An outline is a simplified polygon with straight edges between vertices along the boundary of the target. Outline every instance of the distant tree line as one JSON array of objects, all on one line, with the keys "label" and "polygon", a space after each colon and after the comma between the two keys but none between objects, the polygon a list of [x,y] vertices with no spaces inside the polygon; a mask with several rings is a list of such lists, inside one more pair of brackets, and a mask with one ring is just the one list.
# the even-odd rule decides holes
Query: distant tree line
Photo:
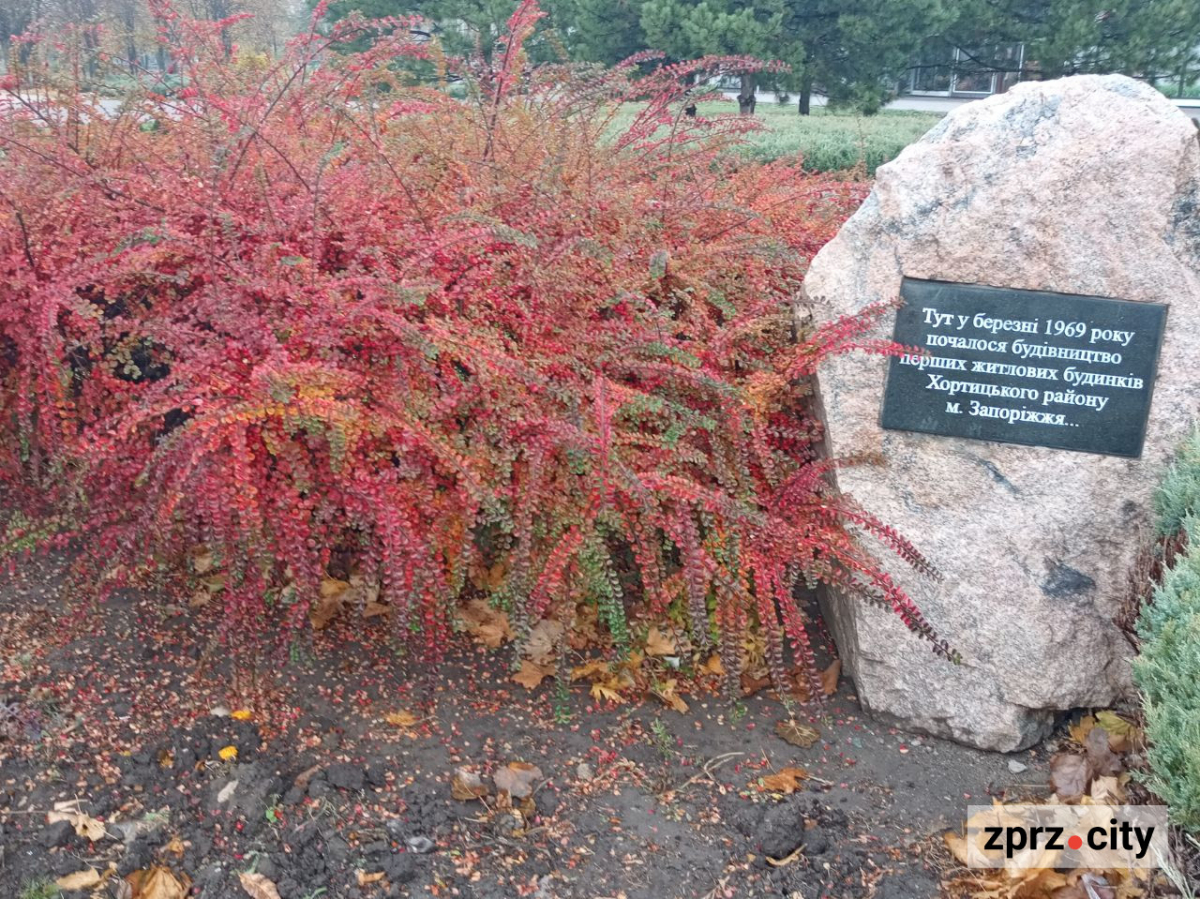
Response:
[{"label": "distant tree line", "polygon": [[[1093,72],[1119,72],[1183,87],[1200,74],[1200,0],[541,0],[550,22],[533,51],[545,59],[564,58],[612,65],[644,50],[659,50],[675,60],[710,55],[750,56],[786,63],[784,73],[729,73],[740,80],[741,111],[753,112],[756,88],[772,89],[795,97],[800,114],[809,112],[814,94],[869,112],[878,108],[902,77],[920,66],[942,70],[951,66],[1026,78]],[[0,0],[0,66],[24,46],[14,39],[29,29],[57,33],[69,24],[99,27],[79,31],[82,41],[105,42],[105,50],[133,70],[156,48],[154,15],[147,0]],[[357,10],[369,17],[421,15],[450,53],[489,52],[518,0],[336,0],[329,13],[338,18]],[[181,13],[218,20],[242,11],[253,13],[253,18],[236,26],[228,40],[274,54],[295,25],[304,0],[175,0]],[[998,51],[1022,45],[1020,56]]]},{"label": "distant tree line", "polygon": [[[755,89],[761,86],[795,95],[799,113],[808,113],[815,92],[834,102],[872,111],[915,64],[950,66],[953,60],[982,71],[1019,69],[1022,77],[1048,77],[1091,72],[1119,72],[1157,81],[1187,82],[1194,71],[1200,74],[1200,0],[542,0],[553,26],[539,51],[548,57],[564,54],[575,60],[613,64],[650,48],[679,59],[710,55],[747,55],[787,63],[786,75],[742,75],[739,96],[743,112],[753,112]],[[356,9],[371,17],[417,13],[429,19],[450,49],[467,50],[476,45],[486,52],[516,5],[516,0],[341,0],[332,9],[336,16]],[[1016,45],[1025,47],[1019,59],[994,51]]]}]

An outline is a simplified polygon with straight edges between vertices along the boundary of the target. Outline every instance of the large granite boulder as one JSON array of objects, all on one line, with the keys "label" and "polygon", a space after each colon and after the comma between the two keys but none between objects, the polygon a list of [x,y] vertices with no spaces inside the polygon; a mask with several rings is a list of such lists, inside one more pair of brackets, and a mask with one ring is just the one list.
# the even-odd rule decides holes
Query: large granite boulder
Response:
[{"label": "large granite boulder", "polygon": [[[1132,459],[884,430],[878,424],[888,362],[859,354],[830,361],[818,375],[818,393],[832,457],[878,452],[884,464],[838,471],[838,487],[914,542],[945,576],[939,583],[922,577],[880,548],[879,555],[939,631],[964,657],[958,667],[936,657],[893,616],[846,596],[826,597],[826,615],[864,706],[909,728],[996,750],[1023,749],[1046,734],[1059,710],[1109,705],[1128,695],[1130,646],[1114,624],[1139,546],[1151,532],[1150,498],[1163,469],[1200,407],[1200,148],[1194,123],[1153,89],[1121,76],[1089,76],[1016,86],[1010,93],[962,106],[879,172],[872,194],[811,265],[799,314],[826,320],[899,295],[902,276],[1170,304],[1143,455]],[[880,323],[879,336],[891,336],[892,316]]]}]

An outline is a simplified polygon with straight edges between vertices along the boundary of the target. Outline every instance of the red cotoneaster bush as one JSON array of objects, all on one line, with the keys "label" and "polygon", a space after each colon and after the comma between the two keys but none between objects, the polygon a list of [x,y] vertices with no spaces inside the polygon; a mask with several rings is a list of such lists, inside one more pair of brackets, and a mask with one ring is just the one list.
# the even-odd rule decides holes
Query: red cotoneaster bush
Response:
[{"label": "red cotoneaster bush", "polygon": [[[866,337],[870,315],[797,335],[792,312],[806,264],[861,198],[860,185],[830,181],[785,164],[739,168],[723,150],[747,125],[736,117],[689,118],[681,102],[694,74],[748,60],[708,60],[644,73],[645,59],[608,72],[531,65],[523,49],[541,13],[526,2],[490,60],[446,60],[395,21],[365,53],[332,53],[366,24],[350,20],[331,34],[314,29],[267,69],[226,57],[218,24],[189,22],[163,6],[157,13],[186,87],[169,97],[147,93],[103,107],[47,70],[9,78],[0,145],[0,471],[29,522],[37,511],[54,515],[61,540],[76,536],[100,592],[139,582],[185,590],[188,553],[205,546],[223,574],[230,637],[293,633],[302,626],[335,557],[378,585],[398,631],[437,660],[472,565],[505,563],[492,595],[525,633],[538,620],[593,602],[617,645],[627,641],[627,604],[636,600],[649,620],[680,622],[695,643],[720,647],[727,672],[737,675],[739,638],[751,627],[765,635],[771,672],[782,681],[786,642],[811,659],[794,589],[798,581],[835,583],[891,608],[941,653],[951,654],[854,535],[862,528],[889,542],[906,562],[926,567],[907,542],[829,490],[806,402],[808,376],[828,353],[891,350]],[[401,60],[418,59],[445,77],[437,86],[408,84]],[[622,127],[621,103],[642,100],[637,117]]]}]

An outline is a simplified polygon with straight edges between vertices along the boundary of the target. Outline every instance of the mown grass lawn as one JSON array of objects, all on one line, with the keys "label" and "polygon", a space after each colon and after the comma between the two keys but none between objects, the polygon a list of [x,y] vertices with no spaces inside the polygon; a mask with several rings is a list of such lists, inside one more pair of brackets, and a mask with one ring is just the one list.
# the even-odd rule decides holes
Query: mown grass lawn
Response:
[{"label": "mown grass lawn", "polygon": [[[870,174],[879,166],[896,157],[902,149],[917,140],[940,120],[941,115],[922,112],[885,110],[869,117],[849,112],[831,112],[819,107],[808,117],[798,116],[794,104],[760,103],[755,116],[765,125],[762,131],[751,136],[739,151],[755,161],[767,161],[800,155],[807,170],[824,172],[849,169],[863,163]],[[707,115],[737,112],[736,102],[701,103],[700,114]],[[632,104],[618,115],[617,124],[626,124],[633,117],[636,107]]]}]

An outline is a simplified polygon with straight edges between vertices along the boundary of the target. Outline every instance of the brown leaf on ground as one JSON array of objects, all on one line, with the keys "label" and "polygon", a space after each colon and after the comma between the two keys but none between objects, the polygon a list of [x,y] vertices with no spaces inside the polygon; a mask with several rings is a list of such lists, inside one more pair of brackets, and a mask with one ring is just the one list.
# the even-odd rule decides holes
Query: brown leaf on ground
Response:
[{"label": "brown leaf on ground", "polygon": [[724,676],[726,671],[718,653],[712,653],[701,667],[701,673],[711,675]]},{"label": "brown leaf on ground", "polygon": [[1093,801],[1100,804],[1119,805],[1124,804],[1127,797],[1119,778],[1112,776],[1101,776],[1094,779],[1090,787],[1090,796]]},{"label": "brown leaf on ground", "polygon": [[645,650],[648,655],[657,656],[671,656],[677,653],[676,643],[673,638],[663,635],[656,626],[651,626],[647,635]]},{"label": "brown leaf on ground", "polygon": [[321,630],[328,626],[331,622],[340,612],[347,599],[347,594],[350,588],[349,582],[327,577],[322,580],[320,587],[320,596],[317,602],[312,605],[309,612],[310,621],[314,630]]},{"label": "brown leaf on ground", "polygon": [[759,779],[760,789],[769,792],[791,794],[801,787],[802,782],[809,776],[807,771],[802,768],[789,766],[782,769],[773,775],[765,776]]},{"label": "brown leaf on ground", "polygon": [[1069,753],[1059,753],[1051,759],[1051,785],[1060,800],[1070,803],[1076,802],[1087,792],[1093,773],[1086,757]]},{"label": "brown leaf on ground", "polygon": [[498,770],[492,777],[497,790],[506,792],[513,798],[522,799],[532,795],[534,784],[544,777],[543,772],[535,765],[523,762],[513,762]]},{"label": "brown leaf on ground", "polygon": [[242,872],[238,875],[240,883],[244,891],[253,899],[281,899],[275,884],[262,874]]},{"label": "brown leaf on ground", "polygon": [[1121,759],[1111,750],[1109,743],[1109,734],[1106,728],[1097,725],[1087,736],[1084,744],[1088,761],[1095,775],[1107,776],[1120,774],[1124,769]]},{"label": "brown leaf on ground", "polygon": [[362,870],[356,870],[356,880],[359,886],[363,886],[381,881],[385,876],[385,872],[382,871],[373,873],[367,873]]},{"label": "brown leaf on ground", "polygon": [[819,674],[823,693],[827,696],[835,695],[842,668],[842,661],[839,659],[833,662]]},{"label": "brown leaf on ground", "polygon": [[489,791],[478,773],[466,767],[460,767],[454,770],[451,783],[451,793],[453,798],[459,801],[472,801],[487,795]]},{"label": "brown leaf on ground", "polygon": [[96,868],[89,868],[57,878],[54,883],[62,890],[82,890],[89,889],[98,885],[102,882],[102,876]]},{"label": "brown leaf on ground", "polygon": [[777,722],[775,729],[775,734],[789,744],[802,748],[809,748],[820,739],[820,731],[814,727],[792,720]]},{"label": "brown leaf on ground", "polygon": [[[185,877],[177,878],[170,869],[160,866],[154,866],[150,868],[132,872],[125,880],[131,886],[134,899],[185,899],[191,886],[190,878]],[[280,899],[276,893],[273,899]]]},{"label": "brown leaf on ground", "polygon": [[507,612],[493,608],[485,599],[472,599],[461,611],[465,629],[475,639],[489,648],[497,648],[514,638]]},{"label": "brown leaf on ground", "polygon": [[752,696],[763,689],[771,685],[771,681],[769,676],[755,677],[748,673],[741,673],[740,682],[743,696],[747,697]]},{"label": "brown leaf on ground", "polygon": [[368,619],[387,615],[390,610],[390,606],[386,604],[377,602],[368,602],[363,609],[362,617]]},{"label": "brown leaf on ground", "polygon": [[509,677],[512,681],[530,690],[536,689],[546,677],[552,676],[555,672],[553,668],[546,666],[539,665],[525,658],[522,662],[521,669]]},{"label": "brown leaf on ground", "polygon": [[552,665],[557,658],[558,650],[564,631],[563,623],[553,619],[543,619],[533,627],[525,644],[524,653],[534,662],[541,665]]}]

